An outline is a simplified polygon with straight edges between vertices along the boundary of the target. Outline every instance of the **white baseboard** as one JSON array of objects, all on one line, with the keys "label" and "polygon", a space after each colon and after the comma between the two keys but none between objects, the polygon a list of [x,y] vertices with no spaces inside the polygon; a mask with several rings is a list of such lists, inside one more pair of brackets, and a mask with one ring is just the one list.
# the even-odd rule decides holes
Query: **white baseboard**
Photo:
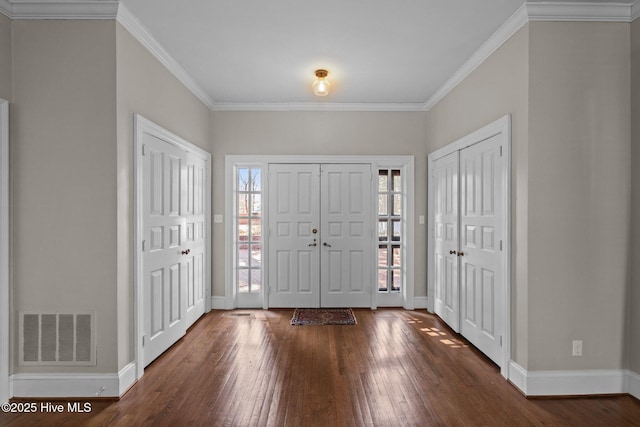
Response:
[{"label": "white baseboard", "polygon": [[566,396],[616,394],[629,393],[637,397],[640,391],[640,376],[630,371],[622,369],[618,370],[594,370],[572,371],[536,371],[528,372],[512,360],[509,365],[509,381],[527,396]]},{"label": "white baseboard", "polygon": [[414,295],[414,308],[417,309],[427,309],[428,307],[428,297],[426,296],[421,296],[415,297]]},{"label": "white baseboard", "polygon": [[137,380],[136,373],[136,362],[131,362],[118,372],[119,382],[119,392],[118,396],[122,396]]},{"label": "white baseboard", "polygon": [[48,397],[65,398],[119,397],[135,383],[136,379],[135,363],[133,362],[123,368],[119,373],[105,374],[32,374],[21,373],[10,376],[10,389],[12,397],[31,397],[44,398]]},{"label": "white baseboard", "polygon": [[230,308],[227,308],[226,297],[224,296],[212,296],[211,299],[211,309],[218,310],[226,310]]},{"label": "white baseboard", "polygon": [[630,371],[629,371],[627,376],[628,382],[627,388],[629,393],[636,398],[640,400],[640,374]]}]

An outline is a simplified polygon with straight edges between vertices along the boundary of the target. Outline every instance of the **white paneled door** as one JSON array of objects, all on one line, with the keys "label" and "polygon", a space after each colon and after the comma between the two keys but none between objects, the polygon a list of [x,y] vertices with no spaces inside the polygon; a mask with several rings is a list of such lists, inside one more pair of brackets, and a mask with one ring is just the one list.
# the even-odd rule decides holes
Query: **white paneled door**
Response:
[{"label": "white paneled door", "polygon": [[502,281],[502,225],[505,220],[502,206],[503,196],[502,159],[498,135],[460,151],[460,243],[458,256],[460,263],[460,304],[461,316],[460,333],[500,366],[502,366],[501,336],[504,329],[504,299]]},{"label": "white paneled door", "polygon": [[372,242],[371,165],[347,164],[271,164],[269,168],[269,307],[367,307],[371,306],[372,278]]},{"label": "white paneled door", "polygon": [[320,201],[319,197],[320,179],[320,164],[271,164],[269,168],[268,188],[269,210],[269,307],[320,307],[320,264],[319,251]]},{"label": "white paneled door", "polygon": [[433,165],[433,176],[435,192],[434,209],[434,248],[435,284],[434,311],[457,332],[459,332],[459,321],[458,272],[458,223],[459,219],[458,208],[458,180],[459,152],[456,151],[435,161]]},{"label": "white paneled door", "polygon": [[187,217],[193,222],[193,216],[187,214],[188,187],[187,170],[187,153],[181,149],[152,135],[145,134],[143,142],[143,190],[144,194],[143,211],[143,228],[144,238],[143,257],[144,273],[143,293],[145,330],[144,335],[144,366],[148,365],[176,341],[185,334],[187,326],[187,283],[189,279],[189,269],[193,262],[193,257],[189,252],[187,225]]},{"label": "white paneled door", "polygon": [[370,307],[373,278],[372,255],[371,170],[370,165],[352,164],[322,164],[321,185],[321,245],[320,251],[321,265],[321,306],[326,307]]},{"label": "white paneled door", "polygon": [[193,324],[205,311],[205,288],[206,272],[205,251],[206,243],[205,232],[206,228],[205,213],[205,180],[207,176],[205,160],[187,152],[186,161],[186,195],[184,216],[186,217],[185,244],[187,253],[184,259],[186,270],[187,306],[186,314],[187,318],[186,323],[187,328]]},{"label": "white paneled door", "polygon": [[506,328],[506,287],[505,283],[506,259],[504,248],[506,228],[505,197],[507,175],[503,155],[504,133],[494,133],[487,137],[482,137],[460,147],[443,153],[441,157],[431,160],[432,246],[434,310],[444,321],[500,366],[504,366],[503,340]]}]

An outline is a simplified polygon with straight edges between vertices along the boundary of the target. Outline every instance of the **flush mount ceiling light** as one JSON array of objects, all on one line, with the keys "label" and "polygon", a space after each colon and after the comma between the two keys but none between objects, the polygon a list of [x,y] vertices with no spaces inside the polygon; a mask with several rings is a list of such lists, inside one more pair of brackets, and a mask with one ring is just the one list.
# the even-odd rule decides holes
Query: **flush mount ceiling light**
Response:
[{"label": "flush mount ceiling light", "polygon": [[328,74],[328,71],[323,69],[319,69],[315,71],[316,78],[312,85],[313,92],[317,96],[325,96],[329,94],[330,86],[331,86],[329,82],[326,78]]}]

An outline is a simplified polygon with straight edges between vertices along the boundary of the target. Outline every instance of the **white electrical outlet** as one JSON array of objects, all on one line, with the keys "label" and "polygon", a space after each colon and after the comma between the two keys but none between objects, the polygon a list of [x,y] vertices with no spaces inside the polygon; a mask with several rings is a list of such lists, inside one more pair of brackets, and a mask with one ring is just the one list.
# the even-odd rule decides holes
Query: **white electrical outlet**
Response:
[{"label": "white electrical outlet", "polygon": [[572,355],[575,356],[582,356],[583,347],[582,342],[582,340],[573,340],[572,343]]}]

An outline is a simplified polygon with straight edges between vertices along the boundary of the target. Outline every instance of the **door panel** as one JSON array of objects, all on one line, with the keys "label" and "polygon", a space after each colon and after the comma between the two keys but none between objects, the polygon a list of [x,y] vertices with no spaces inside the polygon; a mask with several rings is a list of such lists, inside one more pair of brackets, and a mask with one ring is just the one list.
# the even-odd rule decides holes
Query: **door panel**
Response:
[{"label": "door panel", "polygon": [[349,164],[328,164],[323,166],[321,189],[321,218],[322,222],[321,233],[322,250],[321,257],[321,301],[323,307],[370,307],[373,278],[372,247],[371,181],[372,177],[370,165]]},{"label": "door panel", "polygon": [[268,185],[270,234],[268,251],[270,263],[269,272],[269,307],[320,307],[319,278],[320,274],[319,263],[319,235],[317,231],[320,224],[319,198],[318,194],[320,183],[320,166],[316,164],[291,165],[287,164],[274,164],[269,166],[269,181]]},{"label": "door panel", "polygon": [[187,277],[186,285],[187,289],[187,328],[193,324],[205,311],[205,270],[206,266],[204,258],[206,244],[205,231],[205,187],[206,165],[204,160],[188,152],[186,159],[186,198],[184,214],[186,221],[186,239],[185,246],[189,252],[184,260]]},{"label": "door panel", "polygon": [[460,227],[462,231],[459,260],[463,274],[460,281],[461,291],[461,310],[464,315],[459,331],[484,353],[502,367],[501,334],[504,329],[503,320],[504,295],[501,284],[502,259],[500,248],[502,224],[504,220],[502,202],[503,181],[501,175],[502,167],[498,137],[494,137],[460,151],[461,204]]},{"label": "door panel", "polygon": [[457,251],[458,247],[458,161],[459,155],[457,151],[434,161],[434,173],[432,179],[434,179],[435,197],[434,215],[435,219],[434,229],[435,285],[435,312],[456,331],[459,332],[458,261]]},{"label": "door panel", "polygon": [[143,294],[145,317],[145,335],[144,362],[146,366],[182,336],[186,330],[186,290],[187,270],[184,258],[181,253],[185,239],[186,219],[181,213],[183,196],[183,185],[185,178],[186,153],[178,148],[146,133],[143,141],[146,153],[143,166],[143,191],[145,195],[143,207],[144,240],[150,244],[144,254],[144,277]]}]

